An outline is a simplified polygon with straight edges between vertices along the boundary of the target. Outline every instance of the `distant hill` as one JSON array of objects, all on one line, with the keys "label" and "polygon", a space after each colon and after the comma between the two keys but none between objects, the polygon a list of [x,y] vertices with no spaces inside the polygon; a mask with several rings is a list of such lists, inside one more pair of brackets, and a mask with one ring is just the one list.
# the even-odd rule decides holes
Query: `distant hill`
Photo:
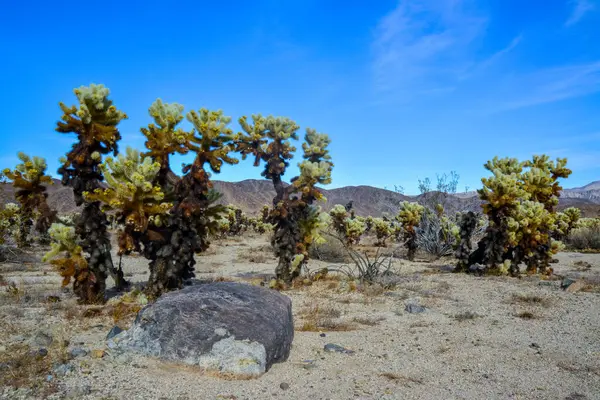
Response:
[{"label": "distant hill", "polygon": [[[326,211],[338,204],[346,205],[349,201],[353,201],[353,207],[358,215],[367,216],[380,216],[384,213],[395,214],[398,209],[399,203],[403,201],[414,201],[423,202],[436,193],[431,193],[415,196],[404,195],[388,190],[362,185],[360,186],[349,186],[333,189],[322,189],[323,193],[327,200],[323,207]],[[256,213],[266,204],[270,204],[275,194],[271,181],[250,179],[238,182],[213,181],[215,189],[224,195],[219,203],[236,205],[249,213]],[[600,180],[579,188],[564,190],[559,201],[559,209],[570,207],[577,207],[581,209],[584,216],[593,217],[600,215]],[[55,184],[48,187],[49,199],[50,206],[62,213],[68,213],[76,210],[71,189],[61,185],[59,180],[54,180]],[[479,211],[481,203],[476,192],[468,192],[455,195],[449,195],[445,201],[446,210],[451,213],[466,210]],[[13,190],[11,184],[3,184],[0,199],[2,203],[14,200]]]}]

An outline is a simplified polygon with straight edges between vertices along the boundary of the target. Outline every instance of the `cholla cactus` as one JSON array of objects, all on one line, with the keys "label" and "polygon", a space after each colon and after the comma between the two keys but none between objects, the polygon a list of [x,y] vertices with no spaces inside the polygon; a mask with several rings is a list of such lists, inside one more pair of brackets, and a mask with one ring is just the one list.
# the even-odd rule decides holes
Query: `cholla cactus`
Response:
[{"label": "cholla cactus", "polygon": [[194,133],[185,131],[177,126],[184,118],[183,114],[184,106],[177,103],[163,103],[161,99],[157,99],[149,108],[149,114],[154,119],[154,123],[149,124],[147,128],[141,128],[141,132],[146,138],[145,146],[149,150],[142,155],[150,157],[161,166],[157,178],[157,182],[170,200],[176,185],[179,179],[172,171],[170,167],[170,156],[176,153],[181,154],[186,154],[189,150],[187,145]]},{"label": "cholla cactus", "polygon": [[546,155],[532,157],[532,161],[520,162],[515,159],[494,159],[485,164],[486,169],[494,173],[492,177],[482,179],[484,187],[478,191],[480,198],[484,200],[483,209],[489,220],[485,237],[480,241],[477,251],[471,255],[469,263],[484,263],[492,270],[507,271],[514,275],[519,274],[519,263],[526,263],[528,273],[550,272],[549,263],[553,255],[560,250],[561,244],[552,238],[573,227],[578,217],[574,211],[569,211],[565,216],[557,215],[555,208],[558,203],[558,197],[562,189],[557,182],[558,178],[567,178],[571,172],[566,166],[566,159],[558,159],[553,163]]},{"label": "cholla cactus", "polygon": [[391,225],[389,221],[387,221],[382,218],[373,218],[372,220],[373,228],[375,232],[377,240],[374,246],[382,247],[386,247],[386,240],[393,234],[393,230]]},{"label": "cholla cactus", "polygon": [[227,234],[234,236],[239,235],[243,232],[247,230],[249,223],[247,216],[243,212],[242,210],[233,205],[228,205],[226,208],[227,218],[229,222]]},{"label": "cholla cactus", "polygon": [[73,133],[77,135],[77,140],[65,159],[61,159],[62,165],[58,171],[62,176],[62,184],[72,187],[76,204],[83,205],[83,210],[76,223],[75,230],[81,241],[82,250],[89,255],[87,261],[89,272],[93,276],[94,288],[80,293],[91,296],[82,302],[90,302],[102,300],[106,285],[105,281],[109,273],[112,275],[118,289],[126,285],[122,271],[114,267],[110,252],[111,247],[107,229],[108,222],[105,214],[101,211],[99,202],[84,202],[83,192],[92,192],[101,187],[100,183],[103,179],[99,166],[102,160],[102,156],[111,152],[116,155],[118,150],[117,143],[121,137],[117,127],[120,121],[128,117],[117,109],[108,98],[109,90],[102,85],[91,85],[87,87],[83,86],[74,90],[80,106],[67,107],[64,103],[59,103],[64,114],[55,129],[61,133]]},{"label": "cholla cactus", "polygon": [[237,135],[237,149],[245,160],[248,155],[255,156],[254,166],[259,166],[261,161],[265,161],[265,168],[261,175],[272,180],[276,193],[273,202],[273,208],[267,220],[274,225],[274,234],[272,238],[272,244],[279,261],[276,271],[277,279],[288,284],[300,274],[301,268],[308,260],[308,248],[319,238],[318,231],[322,223],[322,213],[312,205],[314,201],[324,199],[323,195],[316,188],[316,184],[327,184],[331,182],[331,172],[333,165],[327,150],[330,140],[327,135],[318,133],[312,129],[307,129],[303,146],[305,160],[299,164],[300,176],[293,178],[291,186],[285,187],[282,178],[295,149],[290,143],[291,139],[297,140],[298,124],[287,118],[256,115],[252,115],[253,124],[249,124],[246,117],[240,118],[239,122],[244,132]]},{"label": "cholla cactus", "polygon": [[[17,157],[22,161],[15,168],[15,170],[5,169],[3,173],[12,183],[16,190],[15,197],[21,206],[19,210],[19,219],[20,223],[17,238],[17,244],[21,247],[30,245],[28,238],[34,219],[36,219],[35,229],[41,234],[45,234],[48,230],[51,224],[56,218],[56,212],[51,210],[47,202],[47,196],[45,184],[52,184],[52,178],[45,174],[47,166],[46,161],[40,157],[30,157],[24,153],[20,152]],[[35,216],[37,211],[37,218]]]},{"label": "cholla cactus", "polygon": [[419,224],[426,208],[415,202],[409,202],[405,201],[400,204],[400,209],[396,218],[402,225],[403,233],[403,237],[408,251],[407,256],[409,260],[413,261],[417,250],[416,235],[416,231],[415,229]]},{"label": "cholla cactus", "polygon": [[[175,129],[182,117],[183,107],[177,104],[165,104],[158,100],[150,107],[150,114],[154,119],[156,125],[151,125],[143,132],[148,139],[146,145],[150,151],[146,153],[160,166],[156,181],[165,195],[165,200],[174,203],[171,211],[151,233],[155,232],[144,245],[144,252],[147,258],[154,260],[150,264],[151,274],[147,289],[148,296],[156,297],[168,290],[181,288],[186,281],[194,277],[194,254],[206,250],[209,245],[209,235],[219,233],[220,219],[225,210],[223,206],[213,204],[219,199],[218,193],[213,190],[209,172],[204,169],[207,162],[212,172],[219,173],[223,163],[234,164],[239,161],[229,156],[234,147],[233,140],[234,135],[228,125],[232,118],[223,115],[222,111],[211,111],[204,109],[188,112],[187,119],[193,124],[194,130],[188,133]],[[177,177],[169,168],[169,156],[174,153],[185,154],[189,152],[195,152],[194,162],[183,167],[184,178]]]},{"label": "cholla cactus", "polygon": [[13,236],[15,226],[21,226],[17,222],[20,218],[20,206],[15,203],[6,203],[0,213],[0,244],[4,244],[7,236]]},{"label": "cholla cactus", "polygon": [[87,262],[83,255],[82,247],[77,242],[77,235],[74,228],[57,223],[53,223],[48,231],[51,239],[51,249],[43,258],[44,263],[49,261],[59,272],[63,278],[62,287],[67,286],[73,279],[73,290],[81,301],[89,302],[95,296],[99,296],[102,294],[95,292],[95,275],[88,268]]},{"label": "cholla cactus", "polygon": [[119,255],[128,254],[133,251],[140,251],[140,243],[148,241],[148,234],[153,232],[152,227],[160,227],[167,213],[173,205],[163,201],[164,194],[159,186],[154,184],[161,166],[158,162],[153,163],[150,157],[141,157],[139,152],[129,147],[126,150],[126,155],[120,154],[116,160],[108,157],[100,168],[105,177],[108,189],[97,189],[92,193],[84,192],[84,198],[91,202],[101,202],[105,210],[114,210],[117,224],[122,227],[119,237]]},{"label": "cholla cactus", "polygon": [[470,211],[461,215],[459,222],[459,233],[460,241],[455,254],[458,261],[455,271],[458,272],[466,272],[469,266],[469,259],[472,249],[472,237],[478,224],[478,220],[474,212]]},{"label": "cholla cactus", "polygon": [[360,237],[365,233],[366,226],[362,218],[353,218],[349,212],[347,207],[338,204],[331,209],[329,213],[332,222],[332,226],[339,236],[344,239],[347,245],[352,245],[356,244],[360,241]]},{"label": "cholla cactus", "polygon": [[581,218],[581,210],[574,207],[570,207],[556,214],[556,229],[553,233],[553,238],[557,240],[562,240],[566,238],[570,233],[574,229],[578,226]]}]

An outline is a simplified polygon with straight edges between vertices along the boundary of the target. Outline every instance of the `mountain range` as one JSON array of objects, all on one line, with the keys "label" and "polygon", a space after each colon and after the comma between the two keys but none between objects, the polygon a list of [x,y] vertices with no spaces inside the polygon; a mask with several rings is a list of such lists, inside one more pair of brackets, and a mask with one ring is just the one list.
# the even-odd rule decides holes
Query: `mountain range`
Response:
[{"label": "mountain range", "polygon": [[[442,203],[447,211],[452,213],[458,211],[479,211],[481,203],[476,192],[471,192],[447,195],[437,192],[431,192],[415,196],[410,196],[388,190],[364,185],[359,186],[348,186],[332,189],[321,189],[327,200],[323,207],[326,211],[338,204],[345,205],[351,201],[357,215],[368,216],[381,216],[384,212],[392,215],[396,213],[402,201],[414,201],[431,204]],[[258,213],[263,205],[270,204],[275,194],[271,181],[249,179],[238,182],[213,181],[214,189],[223,194],[219,202],[223,204],[232,204],[251,214]],[[563,190],[559,201],[559,209],[563,209],[571,206],[580,208],[584,217],[595,217],[600,215],[600,181],[596,181],[582,187]],[[48,201],[51,207],[55,209],[60,213],[69,213],[76,210],[71,189],[61,185],[60,181],[55,179],[54,184],[48,186]],[[0,203],[14,201],[14,194],[12,185],[5,183],[0,185]]]}]

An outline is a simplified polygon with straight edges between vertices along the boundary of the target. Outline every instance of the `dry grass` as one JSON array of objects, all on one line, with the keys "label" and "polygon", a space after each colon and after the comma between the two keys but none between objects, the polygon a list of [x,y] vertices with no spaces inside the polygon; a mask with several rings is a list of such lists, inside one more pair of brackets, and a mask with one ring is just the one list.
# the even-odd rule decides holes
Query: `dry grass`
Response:
[{"label": "dry grass", "polygon": [[453,318],[459,322],[461,322],[469,320],[473,320],[481,316],[473,312],[469,311],[466,311],[461,313],[456,314]]},{"label": "dry grass", "polygon": [[362,325],[373,326],[379,325],[379,323],[385,320],[386,320],[386,318],[382,316],[377,316],[379,317],[353,317],[352,321]]},{"label": "dry grass", "polygon": [[393,372],[384,372],[379,375],[393,382],[401,384],[404,386],[411,387],[410,384],[419,384],[419,385],[423,384],[423,380],[419,378],[413,377],[408,376]]},{"label": "dry grass", "polygon": [[548,307],[551,305],[551,301],[548,298],[532,294],[513,294],[510,303],[513,304],[521,304],[536,305],[544,307]]},{"label": "dry grass", "polygon": [[314,303],[305,307],[299,312],[299,316],[302,318],[303,322],[297,330],[302,331],[349,331],[354,329],[354,326],[346,322],[339,320],[342,314],[341,310],[332,306],[322,305]]},{"label": "dry grass", "polygon": [[518,313],[515,315],[519,318],[529,320],[535,319],[539,318],[533,313],[528,311],[523,311]]},{"label": "dry grass", "polygon": [[0,387],[7,386],[18,388],[27,388],[33,391],[40,398],[45,398],[58,390],[52,382],[47,382],[46,378],[51,372],[54,365],[64,363],[68,361],[67,348],[68,342],[55,339],[52,345],[45,349],[47,353],[43,353],[39,349],[30,347],[24,344],[15,344],[7,347],[5,351],[0,352]]}]

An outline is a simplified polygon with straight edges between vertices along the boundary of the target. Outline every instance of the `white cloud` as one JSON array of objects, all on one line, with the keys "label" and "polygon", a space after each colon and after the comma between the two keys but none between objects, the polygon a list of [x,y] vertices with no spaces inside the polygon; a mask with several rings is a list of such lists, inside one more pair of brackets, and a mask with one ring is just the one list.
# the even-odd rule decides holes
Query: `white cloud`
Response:
[{"label": "white cloud", "polygon": [[588,95],[600,91],[600,60],[595,62],[542,69],[528,73],[515,74],[501,82],[501,92],[496,95],[499,110],[515,109]]},{"label": "white cloud", "polygon": [[595,6],[591,0],[571,0],[570,2],[573,6],[572,12],[569,17],[565,23],[565,26],[569,26],[573,25],[577,23],[582,19],[584,15],[593,10]]},{"label": "white cloud", "polygon": [[473,65],[474,61],[471,56],[474,42],[485,30],[487,19],[468,9],[469,1],[457,0],[418,0],[416,1],[401,1],[394,10],[381,19],[375,31],[375,36],[372,47],[374,57],[373,64],[376,88],[380,91],[394,91],[398,94],[412,95],[429,92],[448,91]]}]

